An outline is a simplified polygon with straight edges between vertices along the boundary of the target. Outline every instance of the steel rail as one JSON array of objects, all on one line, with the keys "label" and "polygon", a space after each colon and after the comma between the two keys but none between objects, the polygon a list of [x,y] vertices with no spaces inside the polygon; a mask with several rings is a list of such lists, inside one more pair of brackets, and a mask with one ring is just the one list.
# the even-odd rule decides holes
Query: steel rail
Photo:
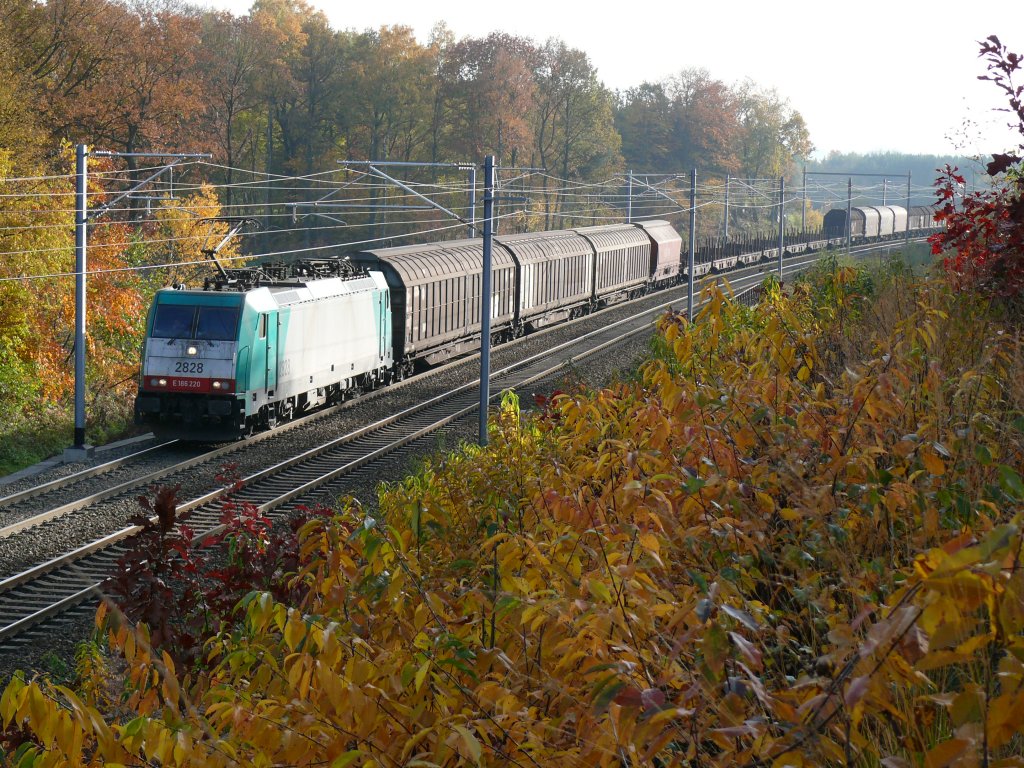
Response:
[{"label": "steel rail", "polygon": [[[275,436],[325,418],[351,406],[356,398],[338,404],[319,409],[299,418],[282,423],[272,430],[266,430],[237,441],[230,442],[215,449],[115,485],[73,501],[0,527],[0,539],[8,538],[21,532],[54,520],[97,503],[113,498],[137,488],[152,484],[164,478],[217,460],[227,455],[246,450],[251,446]],[[183,441],[172,440],[82,471],[0,499],[0,516],[15,504],[105,473],[159,450]],[[392,384],[389,388],[363,392],[357,398],[362,402],[425,379],[421,376]],[[459,359],[432,370],[426,376],[437,374],[463,362]]]},{"label": "steel rail", "polygon": [[158,451],[176,443],[176,440],[170,440],[124,456],[91,467],[0,498],[0,512],[5,507],[95,476],[108,472],[144,455]]},{"label": "steel rail", "polygon": [[[275,430],[258,433],[246,440],[229,443],[190,459],[161,468],[43,512],[0,527],[0,539],[6,538],[100,502],[119,496],[133,489],[154,483],[164,478],[219,459],[232,453],[244,450],[248,447],[307,422],[307,418],[323,418],[348,404],[344,403],[311,414],[301,419],[284,423]],[[155,446],[115,461],[122,464],[132,459],[136,459],[158,448],[166,447],[180,441],[170,441],[160,446]],[[88,479],[98,473],[99,466],[70,477],[80,480]],[[58,488],[65,487],[69,481],[54,486]]]},{"label": "steel rail", "polygon": [[[123,550],[122,543],[143,529],[137,525],[127,527],[64,555],[0,581],[0,614],[5,618],[16,612],[16,606],[6,605],[14,589],[34,585],[37,592],[48,594],[63,587],[72,589],[73,595],[63,595],[39,607],[37,598],[31,608],[0,628],[0,641],[6,640],[86,599],[101,586],[103,579],[97,577],[83,584],[82,574],[110,568]],[[471,395],[477,385],[472,382],[367,426],[244,479],[234,486],[209,493],[178,506],[178,512],[191,521],[197,508],[214,506],[226,496],[238,496],[240,491],[272,477],[304,460],[309,460],[343,444],[347,445],[357,440],[459,395]],[[317,487],[398,449],[476,408],[475,402],[452,413],[431,420],[349,462],[320,475],[321,482],[307,483],[306,490]],[[598,333],[605,333],[627,322],[638,322],[636,316],[609,325],[494,372],[493,377],[497,378],[545,357],[555,356],[566,348],[583,343]],[[294,487],[261,502],[261,509],[271,510],[295,499]],[[666,302],[644,312],[642,316],[655,316],[674,302]],[[197,535],[207,539],[220,525],[212,525],[199,531]],[[549,371],[561,371],[567,363],[561,359]],[[649,322],[632,332],[651,328]],[[86,557],[92,560],[86,568],[82,562]],[[219,519],[219,513],[211,509],[210,514]]]}]

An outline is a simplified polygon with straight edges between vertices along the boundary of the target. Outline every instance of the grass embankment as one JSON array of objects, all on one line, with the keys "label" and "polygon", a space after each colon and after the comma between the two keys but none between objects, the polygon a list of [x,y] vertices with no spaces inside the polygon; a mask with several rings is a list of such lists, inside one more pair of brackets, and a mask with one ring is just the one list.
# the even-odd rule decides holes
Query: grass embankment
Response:
[{"label": "grass embankment", "polygon": [[[37,412],[12,419],[0,426],[0,477],[16,472],[62,452],[66,448],[74,444],[74,423],[72,410],[66,408],[56,409],[40,408]],[[87,410],[88,420],[87,440],[89,444],[101,445],[139,433],[132,420],[132,402],[126,394],[108,396],[105,407],[92,404]]]},{"label": "grass embankment", "polygon": [[[822,270],[787,295],[774,291],[753,311],[714,295],[695,327],[678,315],[663,319],[649,361],[634,379],[594,392],[567,392],[528,418],[507,398],[485,450],[466,447],[383,492],[379,517],[367,522],[353,509],[305,525],[292,589],[303,596],[297,605],[254,593],[208,642],[206,658],[187,676],[148,647],[145,633],[117,629],[112,646],[126,656],[125,697],[113,708],[90,684],[66,720],[99,759],[183,764],[484,765],[880,765],[1020,765],[1024,706],[1024,586],[1021,573],[1024,434],[1024,359],[1019,331],[986,302],[890,269],[874,275],[840,268]],[[0,708],[56,750],[73,742],[45,725],[56,710],[49,700],[15,682]],[[117,712],[118,729],[91,712],[93,706]]]}]

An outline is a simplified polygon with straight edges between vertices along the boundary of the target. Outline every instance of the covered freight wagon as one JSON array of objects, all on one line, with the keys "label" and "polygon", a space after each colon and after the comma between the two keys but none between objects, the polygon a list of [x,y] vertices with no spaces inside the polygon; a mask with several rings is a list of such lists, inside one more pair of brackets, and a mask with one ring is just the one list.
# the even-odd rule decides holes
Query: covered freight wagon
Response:
[{"label": "covered freight wagon", "polygon": [[636,226],[642,229],[651,240],[652,246],[650,273],[652,282],[659,285],[673,281],[679,276],[681,269],[682,238],[669,222],[662,220],[650,220],[652,221],[637,222]]},{"label": "covered freight wagon", "polygon": [[595,258],[593,292],[595,301],[606,302],[626,299],[630,294],[644,291],[649,280],[652,261],[652,249],[651,240],[643,229],[630,224],[581,227],[574,231],[586,238],[594,248]]},{"label": "covered freight wagon", "polygon": [[[884,237],[888,237],[905,232],[908,218],[906,209],[900,206],[857,206],[850,209],[849,224],[849,234],[852,239]],[[847,212],[845,208],[835,208],[825,213],[823,224],[825,236],[829,238],[845,238],[847,234]]]},{"label": "covered freight wagon", "polygon": [[509,253],[515,261],[518,290],[516,294],[516,317],[519,325],[537,328],[577,315],[581,308],[589,304],[592,295],[594,254],[591,243],[581,235],[571,230],[499,236],[495,238],[495,246]]},{"label": "covered freight wagon", "polygon": [[[480,318],[483,266],[483,246],[480,238],[370,250],[353,255],[352,262],[383,272],[392,293],[393,335],[398,366],[408,374],[415,359],[435,364],[479,347]],[[516,306],[515,280],[516,265],[511,255],[502,248],[492,248],[491,333],[500,334],[511,328]]]}]

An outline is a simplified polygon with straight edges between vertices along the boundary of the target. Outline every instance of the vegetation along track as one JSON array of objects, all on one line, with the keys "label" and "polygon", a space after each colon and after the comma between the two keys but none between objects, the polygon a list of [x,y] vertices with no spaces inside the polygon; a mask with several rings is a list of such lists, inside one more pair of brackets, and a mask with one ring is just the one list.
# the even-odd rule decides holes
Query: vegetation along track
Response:
[{"label": "vegetation along track", "polygon": [[[193,496],[192,500],[178,506],[180,515],[188,515],[189,525],[201,535],[216,530],[224,501],[250,502],[269,515],[284,515],[299,506],[310,506],[345,492],[345,479],[352,472],[398,451],[429,451],[434,446],[425,436],[476,411],[478,395],[475,380],[456,387],[437,386],[442,395],[422,400],[388,417],[335,438],[275,462],[271,438],[281,438],[283,429],[258,436],[265,444],[251,452],[263,456],[262,468],[249,474],[231,489],[220,486]],[[39,558],[0,581],[0,645],[11,647],[11,639],[19,635],[16,646],[32,642],[33,627],[99,595],[101,585],[140,528],[121,524],[48,558]],[[685,286],[599,313],[569,326],[555,326],[547,335],[570,339],[492,373],[491,390],[494,394],[554,375],[568,363],[650,330],[652,321],[669,306],[685,308]],[[222,458],[255,446],[251,439],[192,458],[178,466],[165,467],[119,489],[115,498],[121,499],[120,520],[127,520],[124,503],[137,512],[134,497],[158,475],[166,482]],[[756,288],[774,265],[761,264],[732,272],[729,276],[736,294]],[[23,543],[69,518],[61,516],[39,529],[23,524],[4,541],[31,552],[35,545]],[[789,275],[808,267],[820,254],[809,254],[787,259],[784,272]],[[418,377],[381,393],[392,394],[427,377]],[[596,330],[576,336],[571,328],[586,328],[588,321]],[[103,501],[80,507],[76,518],[86,509],[103,508]],[[288,425],[298,435],[308,419]],[[306,446],[314,443],[307,435],[296,441]],[[467,360],[444,368],[467,367]]]}]

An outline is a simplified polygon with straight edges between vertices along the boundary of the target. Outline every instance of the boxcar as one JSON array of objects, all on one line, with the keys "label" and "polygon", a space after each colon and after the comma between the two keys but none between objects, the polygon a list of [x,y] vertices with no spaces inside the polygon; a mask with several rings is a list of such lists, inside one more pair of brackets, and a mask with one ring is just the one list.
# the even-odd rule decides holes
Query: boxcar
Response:
[{"label": "boxcar", "polygon": [[518,288],[515,311],[517,324],[524,328],[537,328],[581,314],[580,310],[589,304],[592,296],[594,255],[590,242],[578,233],[564,230],[558,231],[500,236],[495,239],[495,244],[509,253],[516,263],[516,281]]},{"label": "boxcar", "polygon": [[888,206],[892,213],[893,219],[893,229],[891,235],[903,234],[907,231],[908,223],[908,212],[906,208],[899,206]]},{"label": "boxcar", "polygon": [[[859,206],[851,208],[850,215],[849,234],[852,239],[889,237],[906,231],[908,217],[906,209],[899,206]],[[826,212],[823,223],[824,233],[828,238],[845,238],[847,234],[847,211],[841,207]]]},{"label": "boxcar", "polygon": [[595,256],[593,294],[595,302],[608,303],[626,299],[633,294],[643,292],[649,279],[652,260],[652,243],[644,230],[630,224],[578,228],[574,231],[586,238],[594,248]]},{"label": "boxcar", "polygon": [[677,279],[682,269],[681,259],[682,249],[682,239],[669,222],[662,220],[653,220],[642,222],[637,222],[636,226],[642,229],[652,241],[652,248],[650,270],[650,279],[653,284],[659,286],[673,282]]},{"label": "boxcar", "polygon": [[[473,239],[364,251],[352,256],[353,262],[383,273],[391,290],[393,330],[396,362],[402,374],[411,373],[413,362],[421,360],[429,364],[436,364],[479,347],[483,252],[482,239]],[[510,332],[515,314],[515,261],[506,249],[494,247],[492,251],[491,328],[493,334],[500,335]]]},{"label": "boxcar", "polygon": [[935,210],[932,206],[912,206],[909,211],[908,220],[911,231],[931,230],[937,226],[934,218]]}]

